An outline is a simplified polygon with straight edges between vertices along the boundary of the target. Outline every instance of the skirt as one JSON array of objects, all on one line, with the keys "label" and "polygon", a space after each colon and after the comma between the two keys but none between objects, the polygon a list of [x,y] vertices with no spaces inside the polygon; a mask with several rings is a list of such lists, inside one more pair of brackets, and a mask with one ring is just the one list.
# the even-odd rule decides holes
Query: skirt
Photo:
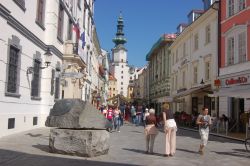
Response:
[{"label": "skirt", "polygon": [[150,134],[157,135],[158,134],[158,130],[155,126],[154,124],[149,124],[151,125],[146,125],[145,130],[145,134],[148,135],[152,135]]}]

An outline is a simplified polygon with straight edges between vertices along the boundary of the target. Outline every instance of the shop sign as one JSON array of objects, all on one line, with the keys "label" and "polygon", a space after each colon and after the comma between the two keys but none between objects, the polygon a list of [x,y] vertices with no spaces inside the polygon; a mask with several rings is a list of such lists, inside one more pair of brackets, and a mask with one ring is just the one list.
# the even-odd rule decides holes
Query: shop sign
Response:
[{"label": "shop sign", "polygon": [[215,81],[214,79],[214,85],[217,86],[221,86],[221,82],[220,79],[216,79]]},{"label": "shop sign", "polygon": [[248,79],[247,81],[247,77],[242,76],[242,77],[227,79],[225,81],[226,86],[227,85],[240,84],[247,83]]}]

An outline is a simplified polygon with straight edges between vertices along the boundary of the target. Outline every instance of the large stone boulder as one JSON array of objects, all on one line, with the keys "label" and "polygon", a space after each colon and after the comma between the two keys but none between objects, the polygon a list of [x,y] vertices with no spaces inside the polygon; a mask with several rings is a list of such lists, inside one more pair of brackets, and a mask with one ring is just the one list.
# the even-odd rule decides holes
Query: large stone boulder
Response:
[{"label": "large stone boulder", "polygon": [[51,129],[50,132],[49,147],[51,152],[56,153],[63,154],[80,156],[87,157],[92,157],[107,154],[109,149],[108,138],[109,140],[109,134],[107,131],[103,130],[81,130],[59,129]]},{"label": "large stone boulder", "polygon": [[107,120],[100,111],[99,111],[89,103],[81,100],[79,99],[63,99],[56,102],[50,112],[50,114],[47,118],[45,125],[49,127],[53,127],[66,128],[75,129],[79,128],[84,129],[106,129],[109,124]]}]

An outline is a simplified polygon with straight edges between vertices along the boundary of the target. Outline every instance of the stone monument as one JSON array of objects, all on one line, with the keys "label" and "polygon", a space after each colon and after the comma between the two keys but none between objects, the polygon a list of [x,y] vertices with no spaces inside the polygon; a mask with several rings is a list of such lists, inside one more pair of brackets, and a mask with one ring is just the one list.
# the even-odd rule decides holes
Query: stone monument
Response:
[{"label": "stone monument", "polygon": [[45,125],[49,127],[57,127],[51,129],[50,132],[49,147],[51,152],[56,153],[72,155],[88,157],[91,157],[106,154],[108,153],[109,147],[108,141],[109,139],[109,134],[106,129],[109,123],[103,115],[95,108],[89,103],[78,99],[63,99],[56,102],[50,112],[50,114],[47,118]]}]

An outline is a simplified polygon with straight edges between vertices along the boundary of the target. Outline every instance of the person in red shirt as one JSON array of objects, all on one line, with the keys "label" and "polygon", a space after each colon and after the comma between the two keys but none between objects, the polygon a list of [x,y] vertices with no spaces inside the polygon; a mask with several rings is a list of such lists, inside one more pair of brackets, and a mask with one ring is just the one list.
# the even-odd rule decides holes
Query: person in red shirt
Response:
[{"label": "person in red shirt", "polygon": [[113,126],[113,110],[110,106],[109,109],[107,111],[107,116],[106,116],[108,121],[110,122],[110,123],[107,129],[108,129],[109,132],[112,132]]}]

